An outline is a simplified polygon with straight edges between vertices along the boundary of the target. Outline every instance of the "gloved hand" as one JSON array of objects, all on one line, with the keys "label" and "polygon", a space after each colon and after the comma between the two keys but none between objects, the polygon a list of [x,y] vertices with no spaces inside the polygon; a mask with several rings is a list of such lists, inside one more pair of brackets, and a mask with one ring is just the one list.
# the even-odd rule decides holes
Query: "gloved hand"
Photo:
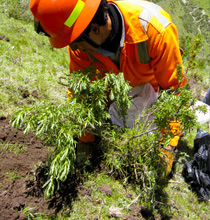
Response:
[{"label": "gloved hand", "polygon": [[161,152],[159,154],[160,157],[165,164],[166,167],[165,172],[165,176],[169,175],[171,172],[174,160],[176,155],[178,151],[176,148],[177,147],[170,146],[166,148],[161,148],[160,150]]}]

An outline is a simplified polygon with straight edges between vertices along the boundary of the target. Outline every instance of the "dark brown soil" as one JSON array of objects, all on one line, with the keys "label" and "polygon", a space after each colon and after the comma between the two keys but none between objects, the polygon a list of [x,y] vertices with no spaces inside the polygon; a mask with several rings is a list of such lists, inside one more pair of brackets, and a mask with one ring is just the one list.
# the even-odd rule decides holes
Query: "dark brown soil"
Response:
[{"label": "dark brown soil", "polygon": [[[2,116],[0,118],[0,196],[0,220],[6,220],[27,219],[26,215],[22,214],[22,210],[25,208],[33,208],[32,213],[43,213],[48,216],[54,216],[66,205],[70,206],[72,199],[76,197],[77,193],[77,188],[79,188],[79,182],[82,182],[74,175],[71,176],[71,181],[62,184],[59,191],[57,189],[55,196],[50,199],[45,199],[42,187],[48,177],[46,175],[47,171],[45,163],[48,158],[50,151],[46,146],[31,133],[24,135],[22,131],[13,128],[6,117]],[[21,151],[18,155],[11,150],[8,150],[8,146],[14,146],[15,144]]]},{"label": "dark brown soil", "polygon": [[[46,161],[49,153],[48,149],[44,147],[42,142],[35,137],[32,133],[25,135],[20,131],[11,127],[7,118],[5,117],[0,117],[0,142],[1,146],[0,163],[0,220],[19,219],[23,219],[23,215],[20,215],[20,211],[24,208],[29,206],[31,207],[35,207],[35,211],[42,212],[47,212],[50,214],[54,212],[54,210],[49,208],[50,200],[43,199],[43,196],[31,196],[32,192],[32,188],[35,188],[35,184],[33,185],[36,176],[34,174],[36,165],[38,166],[42,161]],[[20,148],[24,148],[22,152],[18,156],[15,153],[5,149],[10,144],[16,144]]]}]

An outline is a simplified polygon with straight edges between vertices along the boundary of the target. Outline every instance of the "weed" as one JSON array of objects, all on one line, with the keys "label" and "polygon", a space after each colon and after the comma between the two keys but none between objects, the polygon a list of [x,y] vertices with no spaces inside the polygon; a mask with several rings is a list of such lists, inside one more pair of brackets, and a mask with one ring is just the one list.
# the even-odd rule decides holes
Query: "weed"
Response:
[{"label": "weed", "polygon": [[[46,219],[44,214],[42,213],[38,213],[34,212],[35,207],[33,208],[32,208],[29,206],[25,207],[22,211],[22,213],[26,215],[28,220],[42,220]],[[49,219],[51,218],[46,218]]]},{"label": "weed", "polygon": [[13,171],[6,172],[6,173],[9,177],[9,179],[20,179],[21,177],[22,176],[18,174],[17,170],[13,170]]},{"label": "weed", "polygon": [[14,144],[9,143],[7,142],[3,142],[5,143],[1,143],[0,146],[0,153],[1,155],[8,151],[13,153],[18,156],[21,152],[26,150],[26,146],[23,145],[17,142]]}]

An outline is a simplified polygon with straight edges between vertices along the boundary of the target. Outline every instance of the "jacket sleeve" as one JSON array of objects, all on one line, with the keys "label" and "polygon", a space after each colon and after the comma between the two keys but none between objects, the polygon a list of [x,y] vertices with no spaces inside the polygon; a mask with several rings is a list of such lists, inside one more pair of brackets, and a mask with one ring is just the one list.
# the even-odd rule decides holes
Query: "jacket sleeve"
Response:
[{"label": "jacket sleeve", "polygon": [[[151,67],[154,69],[154,73],[157,81],[159,85],[162,89],[167,89],[171,87],[177,88],[178,84],[177,73],[177,64],[180,64],[182,67],[182,74],[183,80],[181,86],[183,86],[188,82],[184,74],[183,64],[182,62],[181,53],[179,47],[177,30],[173,22],[166,27],[162,33],[158,32],[150,23],[148,26],[148,48],[149,54],[152,59],[151,63]],[[178,121],[170,121],[170,129],[174,136],[171,138],[170,143],[171,146],[176,147],[182,134],[183,128],[181,128]],[[164,133],[168,131],[163,131]]]},{"label": "jacket sleeve", "polygon": [[176,73],[177,64],[180,64],[182,67],[182,77],[184,77],[182,84],[183,87],[187,82],[187,80],[184,75],[184,71],[183,66],[178,40],[178,35],[177,30],[174,24],[172,23],[167,26],[162,33],[158,32],[149,22],[148,27],[148,32],[147,30],[148,38],[148,43],[147,41],[149,55],[152,59],[151,63],[151,67],[153,68],[156,79],[158,83],[161,88],[165,89],[169,88],[173,86],[176,88],[178,84],[177,79],[177,71]]}]

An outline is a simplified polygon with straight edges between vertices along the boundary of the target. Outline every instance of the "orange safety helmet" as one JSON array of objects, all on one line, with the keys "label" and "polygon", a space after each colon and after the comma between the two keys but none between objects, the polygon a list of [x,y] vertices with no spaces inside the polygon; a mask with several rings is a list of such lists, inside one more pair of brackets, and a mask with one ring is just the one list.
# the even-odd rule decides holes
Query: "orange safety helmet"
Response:
[{"label": "orange safety helmet", "polygon": [[30,9],[32,12],[36,22],[40,22],[40,24],[44,31],[49,35],[49,39],[52,46],[56,48],[61,48],[66,46],[73,42],[86,28],[89,24],[93,18],[99,6],[101,0],[30,0]]}]

